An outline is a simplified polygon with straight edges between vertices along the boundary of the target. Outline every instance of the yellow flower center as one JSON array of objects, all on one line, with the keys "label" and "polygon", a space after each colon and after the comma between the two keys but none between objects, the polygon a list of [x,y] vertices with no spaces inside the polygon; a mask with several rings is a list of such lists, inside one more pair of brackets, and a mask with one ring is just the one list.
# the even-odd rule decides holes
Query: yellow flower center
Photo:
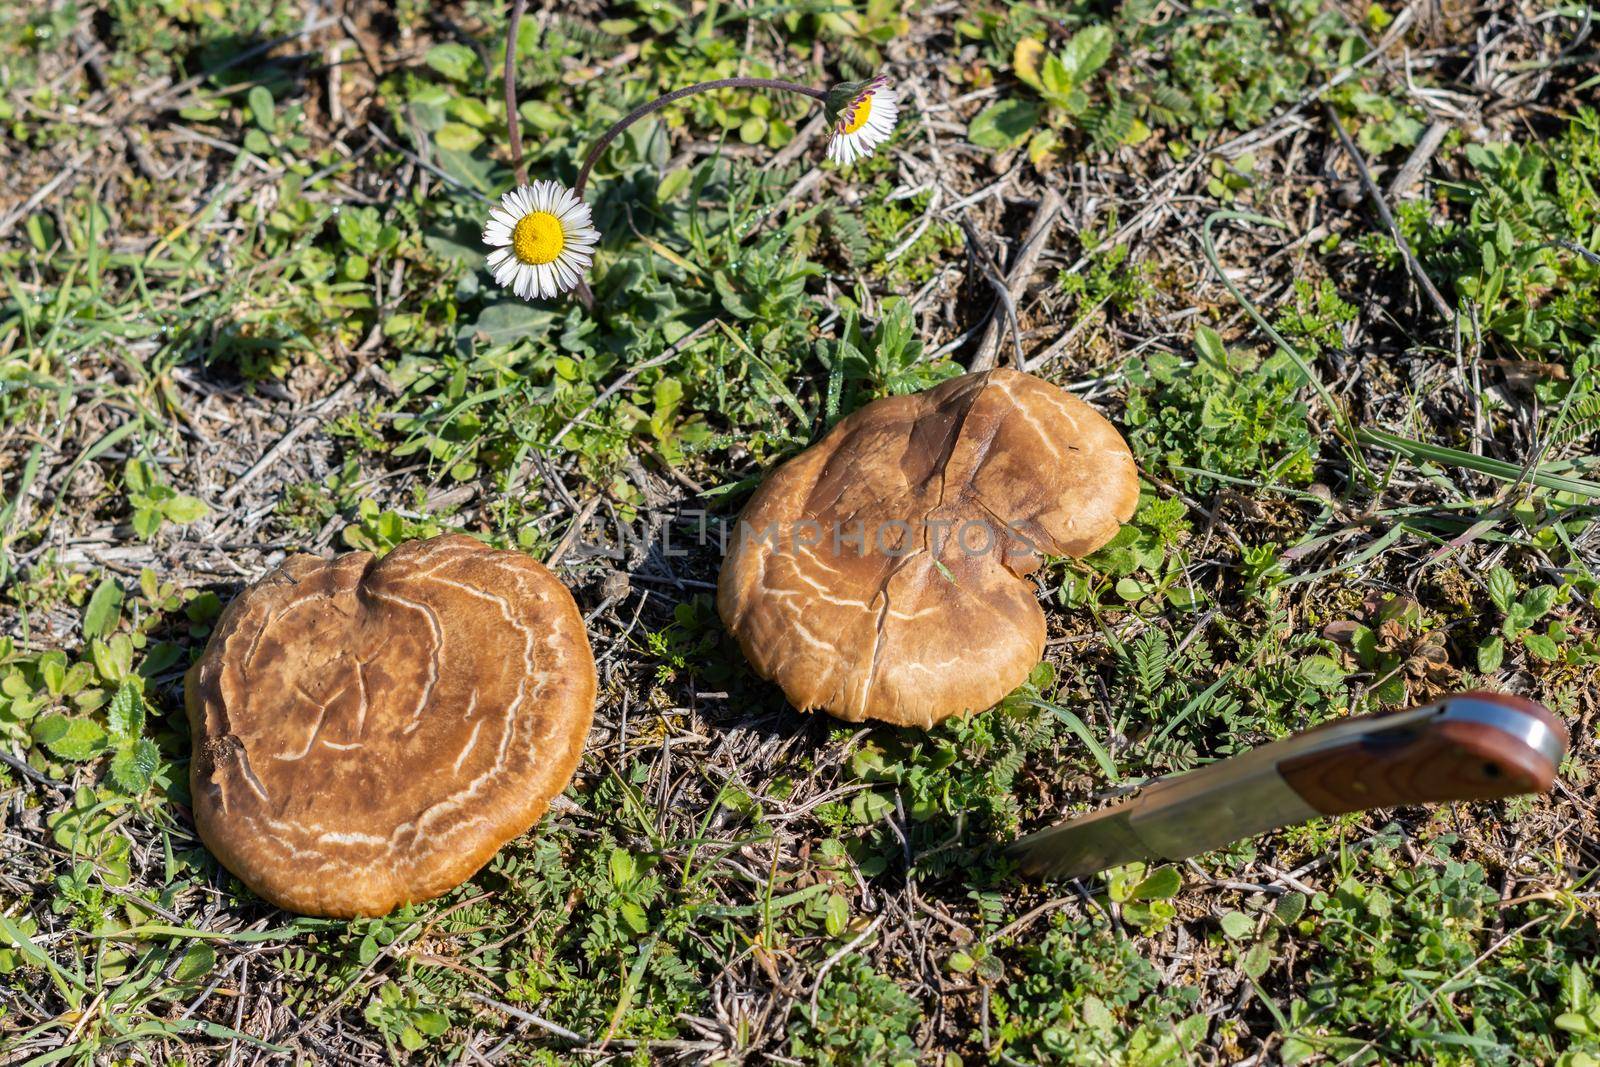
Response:
[{"label": "yellow flower center", "polygon": [[866,123],[870,115],[872,106],[872,98],[871,93],[863,96],[853,104],[841,132],[845,134],[853,134],[860,130]]},{"label": "yellow flower center", "polygon": [[518,260],[527,264],[540,265],[549,263],[557,259],[566,243],[564,230],[559,220],[550,212],[538,211],[522,217],[515,226],[512,237],[513,251]]}]

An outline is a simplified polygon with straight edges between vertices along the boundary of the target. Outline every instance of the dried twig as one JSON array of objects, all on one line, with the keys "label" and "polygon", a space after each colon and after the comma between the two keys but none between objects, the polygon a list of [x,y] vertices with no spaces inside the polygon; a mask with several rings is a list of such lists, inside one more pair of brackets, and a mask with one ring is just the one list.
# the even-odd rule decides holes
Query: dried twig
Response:
[{"label": "dried twig", "polygon": [[[1024,363],[1015,312],[1015,308],[1045,248],[1062,204],[1062,197],[1052,188],[1046,188],[1041,197],[1028,231],[1014,258],[1002,293],[1016,343],[1015,364],[1020,368]],[[992,316],[968,367],[974,371],[990,369],[995,366],[1004,326],[998,316]]]},{"label": "dried twig", "polygon": [[331,412],[344,404],[366,376],[366,369],[362,368],[355,373],[337,390],[315,406],[310,412],[286,432],[221,495],[220,501],[225,504],[231,502],[245,488],[268,469],[297,441],[317,425]]},{"label": "dried twig", "polygon": [[1398,169],[1387,190],[1388,197],[1396,201],[1407,198],[1428,167],[1449,132],[1453,127],[1453,123],[1440,120],[1432,123],[1427,127],[1404,164]]},{"label": "dried twig", "polygon": [[1373,178],[1361,153],[1348,134],[1331,105],[1324,104],[1324,110],[1328,120],[1337,133],[1342,146],[1356,167],[1363,186],[1400,252],[1411,275],[1423,289],[1440,313],[1450,322],[1455,322],[1457,313],[1444,299],[1417,259],[1396,223],[1385,199]]}]

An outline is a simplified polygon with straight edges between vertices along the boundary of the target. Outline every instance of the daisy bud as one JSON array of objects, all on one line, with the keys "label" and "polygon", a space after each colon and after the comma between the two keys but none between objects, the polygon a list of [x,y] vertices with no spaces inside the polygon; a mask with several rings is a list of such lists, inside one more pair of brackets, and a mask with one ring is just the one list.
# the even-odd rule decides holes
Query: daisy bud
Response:
[{"label": "daisy bud", "polygon": [[838,163],[846,164],[871,155],[877,146],[888,140],[896,124],[899,109],[897,93],[889,86],[888,78],[881,75],[865,82],[842,83],[829,91],[825,104],[826,113],[833,126],[833,134],[827,150],[828,157]]}]

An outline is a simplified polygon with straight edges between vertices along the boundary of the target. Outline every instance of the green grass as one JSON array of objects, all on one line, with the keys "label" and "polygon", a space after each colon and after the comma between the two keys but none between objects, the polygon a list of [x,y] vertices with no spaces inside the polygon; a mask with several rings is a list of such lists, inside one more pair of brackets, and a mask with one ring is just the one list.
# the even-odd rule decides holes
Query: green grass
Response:
[{"label": "green grass", "polygon": [[[823,85],[889,68],[914,95],[889,152],[811,183],[822,142],[768,167],[812,117],[796,99],[708,93],[628,130],[597,168],[591,198],[605,241],[591,277],[597,304],[523,303],[492,287],[477,239],[488,203],[511,183],[499,73],[506,12],[478,1],[352,8],[349,25],[293,4],[120,0],[81,8],[11,5],[0,20],[0,474],[0,1059],[20,1063],[220,1060],[280,1052],[304,1062],[1114,1063],[1600,1064],[1592,723],[1600,647],[1600,262],[1600,124],[1578,15],[1562,8],[1531,28],[1509,4],[1422,20],[1399,4],[981,5],[903,15],[897,4],[625,4],[524,20],[517,60],[529,173],[568,179],[600,130],[654,93],[704,78],[768,74]],[[603,667],[596,729],[564,804],[446,898],[356,923],[296,918],[259,902],[204,851],[189,816],[182,678],[227,601],[289,551],[376,551],[454,528],[562,561]],[[1086,561],[1046,560],[1038,579],[1052,638],[1044,664],[997,708],[925,733],[800,717],[750,671],[711,606],[719,552],[696,529],[728,524],[763,475],[853,409],[964,372],[993,297],[964,225],[1006,262],[1048,182],[1068,203],[1017,311],[1024,352],[1118,423],[1146,477],[1134,521]],[[1345,714],[1398,707],[1478,684],[1541,698],[1574,725],[1574,748],[1554,797],[1323,819],[1179,864],[1123,868],[1069,887],[1020,880],[996,845],[1152,775],[1183,770]],[[1385,190],[1443,103],[1465,108],[1412,195],[1389,199],[1398,231],[1447,306],[1425,296],[1323,113],[1330,107]],[[1468,82],[1485,38],[1494,90]],[[289,432],[295,436],[240,489],[229,488]],[[665,526],[686,556],[651,554]]]}]

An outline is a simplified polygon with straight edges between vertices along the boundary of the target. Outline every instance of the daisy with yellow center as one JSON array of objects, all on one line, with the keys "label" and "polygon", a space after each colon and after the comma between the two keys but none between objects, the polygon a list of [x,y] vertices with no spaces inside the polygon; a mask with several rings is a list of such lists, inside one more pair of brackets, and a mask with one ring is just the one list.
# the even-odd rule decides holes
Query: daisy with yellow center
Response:
[{"label": "daisy with yellow center", "polygon": [[592,261],[594,248],[601,234],[593,227],[590,208],[570,190],[554,181],[536,181],[530,186],[520,186],[507,193],[492,213],[483,233],[484,243],[494,248],[487,261],[497,283],[523,299],[552,298],[577,287]]},{"label": "daisy with yellow center", "polygon": [[834,121],[834,131],[827,150],[828,158],[845,165],[871,155],[876,147],[889,139],[896,124],[899,109],[898,98],[885,76],[880,75],[864,83],[848,83],[833,88],[828,97],[828,110]]}]

